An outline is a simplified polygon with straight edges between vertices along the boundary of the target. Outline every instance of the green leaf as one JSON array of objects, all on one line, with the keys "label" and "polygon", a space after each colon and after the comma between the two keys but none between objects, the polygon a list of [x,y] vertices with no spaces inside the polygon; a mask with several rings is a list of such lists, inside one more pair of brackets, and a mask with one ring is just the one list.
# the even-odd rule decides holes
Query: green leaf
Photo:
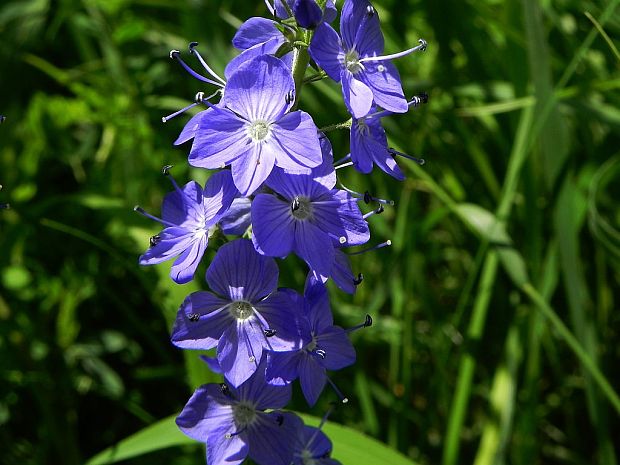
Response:
[{"label": "green leaf", "polygon": [[196,443],[196,442],[182,433],[178,428],[174,421],[176,415],[162,419],[154,424],[143,429],[98,454],[90,459],[85,465],[91,465],[110,464],[169,447],[182,445]]},{"label": "green leaf", "polygon": [[[396,465],[415,465],[415,463],[386,445],[359,432],[347,427],[332,423],[326,423],[322,429],[330,438],[334,445],[333,457],[344,464],[367,465],[385,464]],[[121,441],[117,444],[103,451],[90,459],[85,465],[98,465],[114,463],[168,447],[198,443],[181,433],[174,421],[175,415],[163,419]],[[300,414],[305,423],[316,427],[321,422],[319,418],[304,414]]]}]

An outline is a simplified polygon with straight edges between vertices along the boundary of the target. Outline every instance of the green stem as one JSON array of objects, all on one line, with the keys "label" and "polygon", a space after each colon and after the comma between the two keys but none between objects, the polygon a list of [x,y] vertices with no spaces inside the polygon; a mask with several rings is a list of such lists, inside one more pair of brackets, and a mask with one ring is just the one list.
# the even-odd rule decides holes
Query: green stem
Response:
[{"label": "green stem", "polygon": [[579,342],[540,294],[529,282],[522,286],[522,290],[532,301],[539,309],[542,313],[551,323],[560,336],[567,344],[596,382],[603,393],[607,398],[618,413],[620,414],[620,398],[609,383],[598,367]]},{"label": "green stem", "polygon": [[310,59],[310,58],[307,48],[311,40],[313,32],[309,31],[303,29],[300,33],[300,39],[306,45],[302,46],[296,46],[293,51],[292,73],[295,85],[295,101],[291,110],[295,110],[298,106],[302,88],[304,84],[304,78]]}]

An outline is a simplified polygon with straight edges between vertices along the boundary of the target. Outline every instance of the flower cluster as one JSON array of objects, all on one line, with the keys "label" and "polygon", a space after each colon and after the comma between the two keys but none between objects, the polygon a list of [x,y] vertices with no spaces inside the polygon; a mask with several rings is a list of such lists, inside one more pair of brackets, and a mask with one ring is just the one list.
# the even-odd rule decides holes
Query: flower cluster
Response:
[{"label": "flower cluster", "polygon": [[[189,436],[207,444],[207,465],[239,464],[249,457],[260,465],[333,465],[339,463],[330,457],[332,444],[320,429],[306,426],[295,414],[281,410],[290,400],[292,383],[298,379],[308,404],[314,406],[327,383],[331,385],[342,402],[347,402],[326,373],[352,365],[357,357],[347,334],[373,324],[369,315],[362,324],[346,330],[334,324],[325,283],[330,279],[344,292],[354,293],[363,276],[353,274],[346,249],[370,241],[369,217],[382,211],[387,201],[353,191],[337,183],[336,170],[349,165],[366,174],[376,166],[397,179],[405,178],[394,157],[407,156],[390,148],[380,119],[426,102],[426,95],[405,99],[398,72],[391,60],[425,48],[425,42],[403,52],[386,55],[378,15],[368,0],[346,0],[340,14],[339,34],[330,24],[338,15],[334,0],[265,0],[272,18],[250,18],[240,27],[232,42],[240,52],[226,67],[222,77],[209,66],[193,41],[188,50],[205,71],[200,75],[174,49],[169,56],[193,76],[214,89],[210,95],[200,92],[191,105],[164,118],[164,122],[196,106],[203,108],[186,123],[175,144],[190,142],[189,165],[214,170],[204,187],[194,181],[178,186],[167,165],[163,170],[175,189],[164,197],[160,218],[136,207],[137,211],[163,225],[139,261],[146,266],[173,259],[170,276],[179,285],[192,280],[213,234],[226,238],[206,270],[206,281],[210,290],[191,293],[180,306],[172,331],[171,342],[182,349],[215,349],[215,357],[202,357],[213,371],[223,376],[223,384],[208,384],[197,389],[177,419],[178,427]],[[350,153],[336,163],[326,130],[318,129],[311,115],[299,109],[299,94],[308,70],[314,74],[308,81],[330,77],[342,86],[343,99],[352,119],[333,126],[350,130]],[[278,288],[279,271],[275,258],[283,259],[294,253],[307,264],[308,272],[303,295],[289,288]],[[363,215],[359,203],[376,204],[375,209]]]}]

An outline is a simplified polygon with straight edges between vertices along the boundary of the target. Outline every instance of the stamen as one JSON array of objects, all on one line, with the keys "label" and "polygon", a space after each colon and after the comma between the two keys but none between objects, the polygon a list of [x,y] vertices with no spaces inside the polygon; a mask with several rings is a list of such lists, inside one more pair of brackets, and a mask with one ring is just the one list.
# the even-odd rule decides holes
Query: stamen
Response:
[{"label": "stamen", "polygon": [[198,92],[195,96],[195,102],[169,115],[162,118],[162,122],[165,123],[171,119],[179,115],[184,113],[190,109],[200,104],[206,104],[207,106],[211,106],[209,100],[219,94],[222,91],[219,89],[212,94],[205,98],[204,96],[204,92]]},{"label": "stamen", "polygon": [[201,64],[210,75],[224,85],[226,84],[226,81],[222,78],[209,67],[205,60],[202,57],[196,48],[199,42],[190,42],[189,46],[188,46],[190,54],[194,54]]},{"label": "stamen", "polygon": [[0,115],[0,124],[4,122],[6,120],[6,116],[2,115]]},{"label": "stamen", "polygon": [[384,242],[376,245],[370,248],[359,251],[353,252],[348,253],[348,255],[357,255],[361,254],[375,250],[392,245],[392,244],[391,240],[388,240]]},{"label": "stamen", "polygon": [[366,219],[376,214],[380,214],[384,212],[384,208],[381,204],[378,208],[370,212],[363,215],[363,219]]},{"label": "stamen", "polygon": [[357,286],[361,284],[364,278],[363,274],[361,273],[359,273],[357,278],[353,280],[354,285]]},{"label": "stamen", "polygon": [[225,87],[220,83],[207,78],[197,73],[182,60],[180,56],[180,51],[176,50],[171,50],[169,55],[171,59],[176,61],[193,77],[201,81],[220,87]]},{"label": "stamen", "polygon": [[342,394],[342,393],[334,383],[328,376],[327,380],[336,393],[340,400],[342,404],[344,404],[348,403],[349,399]]},{"label": "stamen", "polygon": [[290,90],[287,94],[286,93],[285,100],[287,104],[291,104],[295,99],[295,95],[294,90]]},{"label": "stamen", "polygon": [[326,357],[326,351],[322,349],[315,349],[312,353],[318,356],[322,359],[325,359]]},{"label": "stamen", "polygon": [[300,209],[301,205],[298,197],[295,197],[292,202],[291,204],[291,208],[292,212],[294,212]]},{"label": "stamen", "polygon": [[353,162],[349,162],[336,166],[334,166],[335,171],[336,170],[353,165]]},{"label": "stamen", "polygon": [[427,47],[427,42],[423,39],[418,39],[419,45],[404,51],[388,55],[380,56],[370,56],[364,57],[359,60],[360,63],[381,61],[394,59],[402,57],[417,51],[425,51]]},{"label": "stamen", "polygon": [[344,157],[333,163],[333,165],[337,165],[350,159],[351,157],[351,155],[349,154]]},{"label": "stamen", "polygon": [[161,171],[164,176],[169,176],[170,172],[169,174],[170,169],[172,169],[174,165],[165,165],[162,169]]},{"label": "stamen", "polygon": [[178,226],[172,223],[156,217],[146,212],[143,208],[138,205],[136,205],[133,210],[141,214],[146,217],[158,222],[166,226],[169,226],[173,227]]},{"label": "stamen", "polygon": [[364,201],[367,205],[371,202],[376,202],[381,204],[393,206],[396,203],[392,200],[387,200],[374,197],[373,195],[368,192],[370,191],[365,191],[364,196]]},{"label": "stamen", "polygon": [[269,328],[262,331],[267,338],[275,336],[277,332],[277,330]]},{"label": "stamen", "polygon": [[425,165],[425,159],[412,156],[398,151],[390,147],[389,149],[388,147],[388,152],[393,155],[397,155],[415,162],[421,166]]},{"label": "stamen", "polygon": [[373,322],[372,318],[368,313],[365,318],[365,319],[364,323],[362,323],[353,327],[344,330],[348,333],[364,328],[372,326]]},{"label": "stamen", "polygon": [[374,16],[375,12],[375,10],[373,6],[372,5],[368,5],[366,9],[366,14],[371,17]]},{"label": "stamen", "polygon": [[190,313],[189,315],[188,313],[188,318],[191,322],[195,322],[199,321],[200,317],[201,316],[197,313]]},{"label": "stamen", "polygon": [[232,439],[232,438],[241,434],[247,430],[247,425],[240,429],[241,430],[234,432],[236,433],[226,433],[225,436],[226,439]]}]

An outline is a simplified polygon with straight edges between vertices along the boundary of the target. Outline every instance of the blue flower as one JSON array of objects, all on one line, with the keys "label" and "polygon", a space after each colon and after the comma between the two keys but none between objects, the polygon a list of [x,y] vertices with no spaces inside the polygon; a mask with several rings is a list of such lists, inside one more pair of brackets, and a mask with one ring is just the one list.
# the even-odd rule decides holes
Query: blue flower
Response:
[{"label": "blue flower", "polygon": [[[289,17],[289,10],[293,11],[295,18],[301,26],[306,28],[305,24],[310,24],[315,22],[311,20],[317,16],[316,8],[308,4],[313,3],[318,7],[315,0],[285,0],[288,6],[287,10],[283,0],[275,0],[273,5],[269,4],[269,0],[265,0],[266,5],[272,14],[281,19],[285,19]],[[324,13],[322,13],[322,19],[327,22],[331,22],[337,17],[337,11],[334,0],[327,0]],[[315,25],[319,23],[317,21]],[[308,14],[311,16],[306,16]]]},{"label": "blue flower", "polygon": [[327,138],[323,137],[321,141],[324,163],[307,174],[297,174],[278,169],[274,170],[266,183],[277,195],[265,194],[258,194],[252,204],[253,241],[258,251],[269,256],[284,257],[293,252],[306,261],[311,269],[323,276],[330,276],[335,262],[335,245],[358,245],[367,242],[370,236],[368,226],[362,215],[355,198],[345,191],[334,189],[336,177],[332,162],[331,146]]},{"label": "blue flower", "polygon": [[233,386],[239,386],[256,371],[264,350],[280,351],[296,349],[300,343],[297,320],[299,312],[293,291],[277,291],[278,269],[274,260],[258,254],[249,240],[239,239],[221,246],[206,273],[207,283],[216,294],[204,291],[195,292],[189,295],[179,309],[172,333],[171,342],[178,347],[186,349],[209,349],[217,347],[217,360],[223,373]]},{"label": "blue flower", "polygon": [[266,376],[268,382],[275,384],[288,384],[299,377],[303,393],[310,407],[315,404],[327,380],[326,370],[338,370],[354,363],[356,356],[355,351],[344,330],[338,326],[334,326],[327,291],[324,285],[310,276],[307,281],[304,296],[304,318],[301,322],[300,329],[304,346],[297,350],[288,352],[268,353]]},{"label": "blue flower", "polygon": [[[208,244],[208,240],[216,224],[229,208],[238,192],[234,185],[229,171],[222,171],[212,175],[207,182],[204,191],[196,181],[190,181],[181,189],[170,175],[175,190],[165,196],[162,206],[162,219],[152,216],[139,207],[135,210],[160,223],[166,227],[157,235],[151,238],[151,246],[139,259],[140,265],[150,265],[157,264],[178,256],[171,268],[170,276],[177,284],[188,283],[192,278]],[[167,174],[168,166],[163,170]]]},{"label": "blue flower", "polygon": [[318,428],[304,425],[304,427],[297,430],[298,434],[295,444],[295,450],[294,454],[293,465],[341,465],[340,462],[330,457],[333,449],[331,440]]},{"label": "blue flower", "polygon": [[294,101],[294,83],[290,71],[282,61],[269,55],[264,55],[243,64],[228,80],[224,96],[224,107],[213,106],[208,118],[201,118],[198,124],[189,158],[190,165],[212,169],[231,165],[233,181],[243,196],[250,195],[259,187],[276,166],[295,171],[303,171],[321,164],[321,152],[316,127],[310,115],[302,111],[289,112]]},{"label": "blue flower", "polygon": [[234,199],[227,212],[223,215],[218,223],[224,233],[230,235],[244,235],[251,225],[251,202],[250,198],[244,197]]},{"label": "blue flower", "polygon": [[335,30],[325,23],[320,24],[316,30],[309,48],[310,55],[334,81],[342,83],[342,90],[345,103],[350,113],[356,118],[360,118],[368,114],[374,101],[379,106],[390,111],[402,113],[408,110],[407,102],[403,95],[399,74],[390,59],[403,56],[426,47],[426,43],[421,40],[421,45],[396,54],[383,56],[384,42],[377,13],[367,0],[346,0],[341,13],[340,26],[341,38]]},{"label": "blue flower", "polygon": [[260,465],[290,465],[293,460],[294,446],[298,437],[302,434],[303,422],[294,414],[277,410],[265,412],[266,409],[279,409],[285,407],[291,397],[291,386],[273,386],[265,383],[263,368],[238,388],[224,384],[206,384],[196,390],[176,420],[177,425],[183,433],[196,440],[206,443],[207,453],[207,464],[212,465],[240,465],[248,456]]}]

